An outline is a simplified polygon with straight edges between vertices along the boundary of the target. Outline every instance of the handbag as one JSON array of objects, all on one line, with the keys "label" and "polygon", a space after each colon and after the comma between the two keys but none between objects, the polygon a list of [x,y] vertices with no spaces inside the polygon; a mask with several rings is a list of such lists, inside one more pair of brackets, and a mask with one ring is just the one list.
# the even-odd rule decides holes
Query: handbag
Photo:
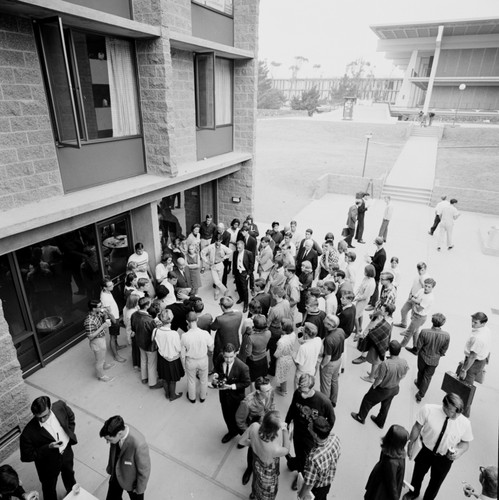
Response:
[{"label": "handbag", "polygon": [[347,227],[346,227],[342,229],[341,235],[344,237],[348,236],[350,233],[350,229]]},{"label": "handbag", "polygon": [[446,393],[454,393],[461,397],[464,403],[464,408],[469,408],[472,404],[476,389],[474,385],[469,384],[459,379],[458,375],[450,371],[445,373],[442,383],[441,389]]}]

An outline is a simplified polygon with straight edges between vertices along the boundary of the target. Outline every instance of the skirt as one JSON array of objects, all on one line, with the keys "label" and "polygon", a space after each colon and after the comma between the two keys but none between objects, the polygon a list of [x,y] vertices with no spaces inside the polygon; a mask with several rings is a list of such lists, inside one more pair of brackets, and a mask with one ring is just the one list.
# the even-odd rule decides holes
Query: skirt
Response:
[{"label": "skirt", "polygon": [[248,358],[246,362],[249,369],[251,382],[253,382],[259,377],[263,377],[267,376],[268,372],[268,364],[267,357],[263,357],[262,360],[254,361]]},{"label": "skirt", "polygon": [[178,382],[185,374],[180,358],[173,361],[168,361],[159,355],[158,356],[158,377],[163,380],[167,382]]},{"label": "skirt", "polygon": [[279,458],[275,458],[271,464],[266,464],[259,459],[254,453],[253,456],[253,473],[252,492],[255,496],[257,500],[275,500],[278,490],[279,467],[280,463]]}]

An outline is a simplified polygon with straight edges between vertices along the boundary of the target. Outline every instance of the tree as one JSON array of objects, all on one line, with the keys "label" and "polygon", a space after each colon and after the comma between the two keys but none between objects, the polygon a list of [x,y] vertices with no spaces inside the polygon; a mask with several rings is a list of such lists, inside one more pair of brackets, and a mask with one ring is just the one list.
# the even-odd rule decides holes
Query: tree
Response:
[{"label": "tree", "polygon": [[267,65],[264,61],[259,61],[258,66],[258,83],[257,106],[258,109],[280,109],[286,99],[282,92],[272,87],[272,81],[268,75],[269,71]]},{"label": "tree", "polygon": [[294,96],[291,100],[291,108],[297,110],[307,110],[308,116],[312,116],[314,112],[316,112],[319,105],[320,99],[320,93],[316,86],[313,86],[310,90],[306,90],[302,92],[301,97]]},{"label": "tree", "polygon": [[341,100],[346,96],[357,97],[360,87],[361,80],[367,78],[374,78],[370,62],[367,61],[362,58],[359,58],[346,65],[345,72],[337,88],[331,91],[330,96],[333,100]]}]

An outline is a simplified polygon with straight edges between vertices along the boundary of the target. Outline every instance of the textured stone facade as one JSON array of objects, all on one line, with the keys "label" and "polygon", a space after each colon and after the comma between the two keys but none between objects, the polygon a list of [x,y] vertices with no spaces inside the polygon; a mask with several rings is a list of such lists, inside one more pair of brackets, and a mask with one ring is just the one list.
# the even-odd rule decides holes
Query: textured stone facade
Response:
[{"label": "textured stone facade", "polygon": [[0,211],[7,210],[54,196],[62,195],[63,191],[50,119],[32,25],[29,20],[1,14],[0,19],[0,203]]},{"label": "textured stone facade", "polygon": [[[8,325],[4,319],[1,300],[0,303],[0,437],[9,432],[17,426],[19,426],[21,430],[31,417],[30,404],[25,384],[22,378],[22,374],[10,333]],[[0,450],[0,463],[17,448],[19,440],[15,439],[6,446]]]}]

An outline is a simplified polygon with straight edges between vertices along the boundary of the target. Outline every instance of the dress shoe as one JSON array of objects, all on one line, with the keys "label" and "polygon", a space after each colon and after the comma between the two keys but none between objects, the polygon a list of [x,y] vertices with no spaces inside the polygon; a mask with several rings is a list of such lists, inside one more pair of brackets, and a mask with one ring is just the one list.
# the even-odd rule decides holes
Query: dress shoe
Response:
[{"label": "dress shoe", "polygon": [[417,355],[418,352],[416,348],[415,347],[411,348],[405,347],[405,349],[409,352],[414,355]]},{"label": "dress shoe", "polygon": [[226,436],[225,434],[221,440],[221,441],[223,444],[227,443],[233,439],[234,435],[230,434],[232,433],[227,433]]},{"label": "dress shoe", "polygon": [[378,427],[381,429],[384,427],[378,423],[377,418],[372,415],[371,414],[370,418],[376,425]]},{"label": "dress shoe", "polygon": [[400,328],[407,328],[407,325],[401,322],[402,323],[395,323],[393,326]]},{"label": "dress shoe", "polygon": [[148,387],[151,389],[158,389],[163,388],[163,384],[162,384],[159,382],[154,385]]},{"label": "dress shoe", "polygon": [[293,491],[297,491],[298,487],[297,482],[298,478],[297,475],[293,481],[291,488]]},{"label": "dress shoe", "polygon": [[181,393],[175,394],[169,398],[171,402],[172,401],[173,401],[179,398],[183,395],[183,392],[179,392]]},{"label": "dress shoe", "polygon": [[420,403],[422,399],[422,398],[419,394],[418,392],[415,396],[415,399],[417,403]]},{"label": "dress shoe", "polygon": [[449,245],[448,250],[450,250],[454,248],[453,244],[452,246],[450,246]]},{"label": "dress shoe", "polygon": [[357,240],[359,244],[364,244],[367,243],[363,240]]},{"label": "dress shoe", "polygon": [[104,382],[110,382],[114,380],[114,377],[110,377],[106,375],[103,376],[98,378],[99,381]]},{"label": "dress shoe", "polygon": [[237,449],[241,449],[245,448],[245,446],[238,443],[237,445]]},{"label": "dress shoe", "polygon": [[194,399],[190,399],[188,393],[186,393],[186,396],[189,401],[193,404],[197,403],[196,402],[196,400]]},{"label": "dress shoe", "polygon": [[251,477],[252,471],[251,469],[246,469],[242,477],[242,484],[245,485],[248,483]]},{"label": "dress shoe", "polygon": [[365,424],[365,420],[361,419],[358,413],[352,412],[351,415],[353,419],[362,424]]},{"label": "dress shoe", "polygon": [[428,231],[428,234],[432,236],[433,236],[433,233],[430,231]]},{"label": "dress shoe", "polygon": [[352,245],[348,245],[348,248],[354,248],[356,247]]},{"label": "dress shoe", "polygon": [[359,357],[353,360],[352,361],[353,364],[360,364],[366,362],[366,358],[362,356]]},{"label": "dress shoe", "polygon": [[437,247],[437,251],[441,251],[441,247]]},{"label": "dress shoe", "polygon": [[200,403],[204,403],[206,399],[207,398],[203,399],[201,398],[199,399]]},{"label": "dress shoe", "polygon": [[240,299],[236,302],[236,304],[240,304],[244,302],[242,301],[244,300]]},{"label": "dress shoe", "polygon": [[248,306],[244,306],[243,311],[243,313],[247,313],[248,311]]},{"label": "dress shoe", "polygon": [[146,378],[147,379],[142,379],[142,384],[147,384],[148,383],[148,379]]}]

